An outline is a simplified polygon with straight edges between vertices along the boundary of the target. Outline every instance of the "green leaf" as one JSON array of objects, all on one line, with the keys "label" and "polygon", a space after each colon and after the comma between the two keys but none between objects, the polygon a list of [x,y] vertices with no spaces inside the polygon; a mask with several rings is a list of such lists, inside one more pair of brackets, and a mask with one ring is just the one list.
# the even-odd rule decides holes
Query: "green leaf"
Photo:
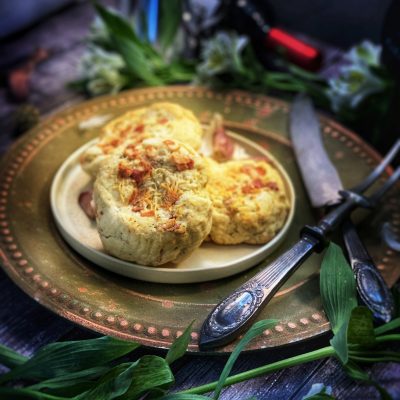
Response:
[{"label": "green leaf", "polygon": [[334,336],[330,341],[331,344],[335,351],[337,356],[344,366],[348,361],[348,345],[347,340],[348,322],[350,321],[345,321],[340,329]]},{"label": "green leaf", "polygon": [[182,0],[160,0],[159,6],[160,4],[159,31],[159,35],[158,40],[160,45],[164,50],[171,46],[174,40],[179,27],[181,22],[182,10]]},{"label": "green leaf", "polygon": [[139,45],[143,45],[141,41],[128,21],[121,16],[109,10],[96,2],[95,8],[110,34],[117,36],[124,37],[129,40],[130,40]]},{"label": "green leaf", "polygon": [[353,344],[357,344],[363,346],[372,346],[375,342],[375,336],[373,324],[373,318],[372,313],[367,307],[359,306],[352,310],[347,332],[347,339],[348,343]]},{"label": "green leaf", "polygon": [[400,318],[396,318],[391,321],[380,326],[374,329],[374,332],[376,336],[380,335],[389,331],[394,330],[400,328]]},{"label": "green leaf", "polygon": [[110,370],[110,367],[94,367],[92,368],[83,370],[62,375],[55,378],[44,380],[36,384],[29,386],[28,389],[35,390],[41,390],[46,389],[46,392],[52,394],[68,396],[72,396],[83,391],[87,391],[95,384],[95,380]]},{"label": "green leaf", "polygon": [[146,58],[144,53],[142,49],[136,44],[132,41],[123,37],[118,36],[114,36],[112,39],[115,46],[120,55],[122,56],[130,72],[150,86],[160,85],[164,82],[156,76],[151,70],[152,66]]},{"label": "green leaf", "polygon": [[321,294],[323,306],[331,325],[333,333],[336,334],[344,323],[350,319],[352,309],[357,306],[355,280],[351,269],[340,247],[331,242],[326,252],[321,266],[320,283]]},{"label": "green leaf", "polygon": [[165,361],[170,365],[176,360],[178,359],[184,355],[186,351],[191,338],[190,333],[191,335],[191,329],[194,322],[193,320],[188,327],[185,330],[181,336],[174,341],[166,356]]},{"label": "green leaf", "polygon": [[320,283],[320,289],[323,307],[331,324],[332,330],[335,336],[330,342],[336,351],[339,358],[344,365],[348,361],[347,339],[347,330],[352,310],[357,306],[355,280],[351,269],[346,260],[340,247],[331,242],[326,252],[321,266]]},{"label": "green leaf", "polygon": [[374,386],[379,392],[382,400],[392,400],[392,398],[386,390],[378,384],[372,380],[370,379],[369,375],[358,366],[358,365],[351,361],[349,361],[344,367],[344,369],[348,376],[355,380],[362,381],[366,383]]},{"label": "green leaf", "polygon": [[23,364],[4,375],[0,377],[0,383],[6,382],[12,379],[21,378],[44,379],[58,377],[65,374],[107,364],[109,362],[129,353],[141,345],[137,343],[124,341],[105,336],[100,338],[85,340],[53,343],[43,347],[31,358]]},{"label": "green leaf", "polygon": [[278,322],[275,320],[263,320],[257,322],[249,329],[233,351],[228,359],[226,364],[221,374],[216,388],[214,394],[214,399],[218,399],[227,378],[231,371],[234,364],[238,357],[241,352],[253,338],[260,335],[263,331],[275,325]]},{"label": "green leaf", "polygon": [[14,368],[22,364],[28,360],[28,358],[11,349],[6,346],[0,344],[0,364],[1,364],[9,368]]},{"label": "green leaf", "polygon": [[73,398],[75,400],[112,400],[125,394],[128,390],[131,384],[133,377],[136,373],[140,360],[132,363],[126,363],[116,366],[107,374],[107,378],[101,380],[101,383],[95,386],[90,390],[83,393]]},{"label": "green leaf", "polygon": [[0,387],[0,399],[9,400],[20,400],[18,399],[25,400],[69,400],[64,397],[60,397],[36,391],[20,388]]},{"label": "green leaf", "polygon": [[143,52],[143,55],[153,61],[161,62],[161,57],[153,47],[138,37],[133,28],[133,25],[121,16],[111,11],[104,7],[99,4],[95,4],[95,7],[99,15],[106,27],[109,33],[114,39],[117,38],[125,39],[133,44]]},{"label": "green leaf", "polygon": [[171,393],[173,394],[168,394],[162,397],[160,400],[210,400],[210,398],[206,396],[198,395],[194,394],[176,393],[178,394]]},{"label": "green leaf", "polygon": [[162,391],[162,392],[169,388],[174,382],[174,377],[166,361],[161,357],[149,355],[145,355],[139,359],[138,364],[135,370],[129,390],[124,395],[119,398],[119,400],[128,400],[137,399],[141,396],[150,391],[157,390],[158,392]]}]

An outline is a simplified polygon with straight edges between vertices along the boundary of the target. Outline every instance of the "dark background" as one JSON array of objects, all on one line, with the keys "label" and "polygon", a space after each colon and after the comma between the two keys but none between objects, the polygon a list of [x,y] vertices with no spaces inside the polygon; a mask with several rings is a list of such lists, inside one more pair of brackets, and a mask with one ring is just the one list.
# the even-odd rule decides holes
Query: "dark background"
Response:
[{"label": "dark background", "polygon": [[[268,4],[272,11],[277,25],[315,37],[333,45],[345,48],[366,38],[378,42],[385,13],[391,1],[387,0],[342,0],[338,1],[316,0],[270,0],[258,2]],[[33,24],[50,13],[53,13],[71,3],[81,3],[85,1],[67,0],[0,0],[0,37],[4,40],[7,36]],[[200,3],[212,6],[215,0],[204,0]],[[129,1],[120,0],[112,2],[118,6]],[[135,0],[131,0],[129,4],[134,5]]]}]

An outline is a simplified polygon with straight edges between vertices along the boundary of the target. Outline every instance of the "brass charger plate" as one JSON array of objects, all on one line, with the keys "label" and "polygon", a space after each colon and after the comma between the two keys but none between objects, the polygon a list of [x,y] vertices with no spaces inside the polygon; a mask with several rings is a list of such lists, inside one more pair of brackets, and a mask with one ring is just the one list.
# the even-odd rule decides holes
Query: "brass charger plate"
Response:
[{"label": "brass charger plate", "polygon": [[[297,240],[300,226],[314,221],[314,216],[298,172],[288,136],[287,127],[288,103],[268,97],[238,91],[216,92],[203,88],[184,86],[176,86],[128,91],[118,95],[101,97],[80,104],[58,113],[44,121],[20,139],[4,157],[0,167],[0,249],[3,268],[15,283],[34,299],[58,314],[78,324],[104,334],[136,341],[149,346],[168,348],[191,321],[195,320],[189,351],[197,352],[198,333],[203,320],[218,302],[235,288],[258,272],[257,267],[232,277],[203,283],[179,285],[148,283],[119,276],[94,265],[78,255],[64,242],[55,226],[50,209],[49,191],[53,176],[65,159],[75,150],[96,136],[96,129],[85,129],[100,118],[115,117],[130,109],[158,101],[175,102],[193,110],[203,122],[207,122],[214,111],[223,114],[228,128],[255,141],[272,152],[285,168],[294,183],[297,201],[294,220],[284,243],[268,258],[272,260]],[[274,318],[280,322],[250,344],[249,349],[254,350],[279,346],[310,338],[327,331],[329,324],[324,314],[319,295],[318,273],[321,255],[313,255],[288,281],[261,314],[259,319]],[[357,136],[328,118],[320,117],[325,145],[346,186],[352,186],[361,180],[380,161],[380,156]],[[361,223],[360,230],[370,252],[389,285],[393,284],[399,276],[400,255],[387,248],[380,238],[380,226],[389,220],[396,231],[400,223],[400,189],[398,185],[387,197],[383,205]],[[234,343],[216,350],[221,353],[231,351]]]}]

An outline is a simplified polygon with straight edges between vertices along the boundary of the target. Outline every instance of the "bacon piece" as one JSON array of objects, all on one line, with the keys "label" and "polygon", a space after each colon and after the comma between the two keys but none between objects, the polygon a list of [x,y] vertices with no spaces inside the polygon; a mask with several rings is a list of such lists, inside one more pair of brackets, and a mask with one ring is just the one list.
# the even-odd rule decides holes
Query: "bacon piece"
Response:
[{"label": "bacon piece", "polygon": [[151,217],[155,215],[155,211],[153,210],[142,210],[140,213],[141,216],[144,217]]},{"label": "bacon piece", "polygon": [[187,231],[186,230],[185,226],[182,225],[177,222],[175,218],[172,218],[160,226],[160,227],[163,231],[168,232],[184,233]]},{"label": "bacon piece", "polygon": [[276,182],[272,181],[270,181],[265,184],[266,187],[274,191],[279,191],[279,188]]},{"label": "bacon piece", "polygon": [[176,167],[178,171],[182,171],[195,168],[194,167],[194,160],[192,159],[187,155],[178,152],[174,152],[171,154],[171,158]]},{"label": "bacon piece", "polygon": [[138,124],[134,130],[135,132],[142,133],[144,130],[144,124],[139,124],[139,126]]},{"label": "bacon piece", "polygon": [[133,169],[128,167],[121,164],[119,164],[118,167],[118,177],[121,178],[130,178],[132,174]]},{"label": "bacon piece", "polygon": [[163,143],[167,146],[170,151],[178,150],[179,146],[175,141],[168,139],[164,140]]},{"label": "bacon piece", "polygon": [[143,181],[144,178],[148,171],[145,170],[133,169],[132,170],[130,177],[135,181],[137,185],[140,185]]},{"label": "bacon piece", "polygon": [[276,182],[272,181],[264,182],[263,183],[261,179],[254,179],[251,183],[247,184],[242,187],[242,193],[244,194],[248,194],[257,192],[258,190],[263,188],[267,188],[273,191],[279,191],[279,188]]},{"label": "bacon piece", "polygon": [[220,162],[226,161],[232,159],[234,151],[234,145],[233,141],[226,133],[221,115],[216,114],[213,121],[214,126],[213,129],[213,155],[216,160]]},{"label": "bacon piece", "polygon": [[96,214],[95,208],[93,200],[93,194],[92,190],[88,190],[80,193],[78,198],[78,202],[80,206],[88,218],[92,220],[95,220]]}]

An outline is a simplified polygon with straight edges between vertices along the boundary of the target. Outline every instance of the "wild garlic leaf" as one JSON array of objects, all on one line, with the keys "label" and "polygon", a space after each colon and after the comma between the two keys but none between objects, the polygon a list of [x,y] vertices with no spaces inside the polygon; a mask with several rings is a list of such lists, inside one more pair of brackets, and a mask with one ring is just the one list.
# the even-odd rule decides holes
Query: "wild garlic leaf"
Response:
[{"label": "wild garlic leaf", "polygon": [[47,393],[66,396],[69,397],[88,390],[96,383],[96,379],[108,372],[112,368],[104,366],[99,367],[95,367],[59,376],[55,378],[44,380],[28,387],[28,389],[35,390],[41,390],[45,389]]},{"label": "wild garlic leaf", "polygon": [[172,394],[168,394],[162,397],[160,400],[210,400],[210,398],[209,397],[195,394],[175,393],[177,394],[173,393]]},{"label": "wild garlic leaf", "polygon": [[9,400],[69,400],[68,398],[50,395],[37,391],[30,390],[22,388],[0,387],[0,399]]},{"label": "wild garlic leaf", "polygon": [[159,35],[158,40],[161,47],[164,50],[171,46],[174,40],[178,30],[181,22],[182,10],[182,0],[160,0],[159,6],[160,4],[159,31]]},{"label": "wild garlic leaf", "polygon": [[231,371],[234,364],[238,357],[241,352],[251,340],[262,333],[266,329],[276,325],[277,321],[275,320],[262,320],[255,323],[246,333],[235,348],[228,359],[226,364],[221,374],[216,388],[214,394],[214,399],[218,399],[227,378]]},{"label": "wild garlic leaf", "polygon": [[124,18],[116,13],[97,3],[95,6],[96,10],[106,27],[110,34],[117,36],[123,37],[135,43],[140,46],[144,45],[143,41],[138,37],[134,30],[132,25]]},{"label": "wild garlic leaf", "polygon": [[355,363],[351,361],[350,361],[345,365],[343,366],[345,371],[349,377],[350,377],[356,380],[362,381],[366,383],[374,386],[379,392],[382,400],[392,400],[392,398],[386,390],[377,383],[375,381],[371,380],[368,374],[364,371]]},{"label": "wild garlic leaf", "polygon": [[320,281],[320,290],[323,307],[331,325],[334,336],[331,343],[342,363],[345,364],[348,360],[347,337],[347,331],[350,318],[351,312],[357,305],[355,281],[352,271],[339,246],[331,242],[326,252],[321,266]]},{"label": "wild garlic leaf", "polygon": [[119,340],[106,336],[100,338],[77,341],[70,341],[53,343],[43,347],[31,358],[23,364],[4,375],[0,377],[0,383],[8,381],[12,379],[20,378],[42,379],[58,377],[70,373],[98,366],[106,365],[109,362],[125,355],[131,352],[140,346],[138,343]]},{"label": "wild garlic leaf", "polygon": [[375,342],[375,336],[373,324],[373,319],[372,312],[366,307],[362,306],[358,306],[352,310],[347,333],[347,340],[349,344],[356,344],[364,346],[372,346]]},{"label": "wild garlic leaf", "polygon": [[348,361],[348,348],[347,337],[348,325],[349,321],[345,321],[339,330],[330,341],[330,342],[336,353],[336,355],[342,363],[344,366]]},{"label": "wild garlic leaf", "polygon": [[176,360],[184,355],[187,349],[189,342],[190,342],[192,326],[194,321],[192,321],[188,327],[185,330],[181,336],[174,341],[169,350],[167,354],[165,359],[168,364],[170,365]]},{"label": "wild garlic leaf", "polygon": [[0,364],[1,364],[11,369],[16,367],[24,363],[28,360],[28,358],[11,349],[6,346],[0,344]]},{"label": "wild garlic leaf", "polygon": [[151,45],[144,41],[139,38],[133,28],[133,24],[128,21],[121,16],[100,5],[101,4],[95,4],[95,7],[99,15],[106,27],[109,34],[113,36],[114,38],[117,37],[125,39],[136,45],[136,47],[140,48],[144,55],[153,61],[161,61],[161,56],[157,52]]},{"label": "wild garlic leaf", "polygon": [[357,306],[355,280],[351,269],[340,247],[331,242],[326,252],[321,266],[320,281],[320,287],[323,306],[331,325],[332,330],[335,335],[338,332],[344,322],[350,320],[351,310]]},{"label": "wild garlic leaf", "polygon": [[124,37],[116,36],[112,36],[112,40],[116,48],[119,53],[124,59],[128,69],[133,75],[141,80],[146,84],[151,86],[160,85],[164,82],[152,72],[152,66],[146,58],[144,53],[140,47],[135,43]]},{"label": "wild garlic leaf", "polygon": [[174,377],[167,362],[161,357],[150,355],[145,355],[138,360],[138,363],[132,378],[131,384],[128,390],[125,394],[118,398],[118,400],[131,400],[139,398],[148,392],[157,391],[157,393],[164,392],[175,382]]},{"label": "wild garlic leaf", "polygon": [[101,379],[99,384],[97,384],[91,389],[74,397],[73,400],[111,400],[117,398],[119,398],[127,392],[131,384],[134,374],[135,374],[140,361],[139,359],[138,361],[131,363],[127,363],[121,364],[115,367],[107,374],[107,378]]}]

